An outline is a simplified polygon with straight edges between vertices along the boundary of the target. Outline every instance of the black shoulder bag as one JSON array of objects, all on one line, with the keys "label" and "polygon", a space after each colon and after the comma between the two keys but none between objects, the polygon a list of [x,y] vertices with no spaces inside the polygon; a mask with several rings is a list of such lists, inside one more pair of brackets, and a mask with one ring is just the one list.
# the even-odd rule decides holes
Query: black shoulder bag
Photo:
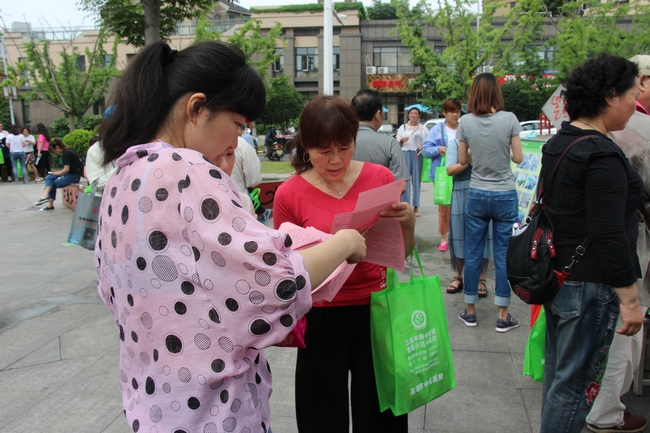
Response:
[{"label": "black shoulder bag", "polygon": [[523,225],[518,227],[514,227],[512,236],[510,236],[506,259],[507,278],[514,293],[527,304],[535,304],[540,305],[552,300],[571,272],[572,268],[584,254],[589,241],[589,236],[577,247],[570,263],[560,271],[556,271],[553,265],[556,252],[553,242],[553,224],[544,207],[542,200],[545,191],[551,184],[563,158],[574,145],[585,139],[599,137],[595,135],[588,135],[579,138],[570,143],[560,155],[549,177],[548,185],[544,185],[541,176],[539,180],[537,197]]}]

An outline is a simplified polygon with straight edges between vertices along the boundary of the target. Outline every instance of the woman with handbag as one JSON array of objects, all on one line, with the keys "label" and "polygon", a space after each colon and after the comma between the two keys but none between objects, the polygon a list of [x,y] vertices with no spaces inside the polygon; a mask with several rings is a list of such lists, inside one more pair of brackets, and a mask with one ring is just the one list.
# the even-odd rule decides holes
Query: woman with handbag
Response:
[{"label": "woman with handbag", "polygon": [[133,431],[188,432],[244,431],[270,433],[271,370],[263,349],[283,340],[301,316],[311,308],[311,286],[317,287],[342,261],[357,262],[365,257],[365,239],[355,230],[343,230],[321,244],[298,252],[292,250],[289,235],[268,228],[243,208],[234,182],[213,163],[237,140],[237,126],[258,117],[264,109],[266,99],[264,83],[238,47],[215,41],[204,41],[177,52],[161,41],[144,47],[130,63],[115,91],[116,112],[102,122],[99,132],[105,153],[104,164],[115,160],[118,168],[106,185],[100,212],[100,231],[95,250],[99,295],[114,317],[120,348],[119,356],[124,413]]},{"label": "woman with handbag", "polygon": [[[608,132],[622,130],[635,110],[638,92],[637,65],[614,55],[602,55],[574,69],[564,83],[566,88],[562,94],[570,121],[563,123],[561,130],[543,146],[541,178],[546,180],[560,158],[554,181],[547,185],[543,199],[544,207],[553,225],[553,240],[556,252],[554,263],[557,271],[572,261],[577,246],[587,244],[579,261],[572,266],[572,272],[552,300],[544,304],[547,325],[541,433],[577,433],[583,430],[586,417],[597,394],[606,365],[608,351],[615,332],[632,336],[641,329],[643,317],[637,298],[636,281],[641,272],[636,252],[637,225],[637,208],[643,187],[642,180],[618,146],[607,137]],[[620,310],[623,326],[615,330]],[[564,149],[574,143],[572,147],[564,154]]]},{"label": "woman with handbag", "polygon": [[[429,132],[423,144],[421,155],[427,158],[431,158],[431,170],[428,177],[433,181],[435,179],[435,168],[441,165],[442,157],[445,156],[447,148],[450,142],[455,139],[462,104],[457,98],[446,100],[443,104],[443,113],[445,117],[445,121],[434,125]],[[441,241],[438,246],[438,250],[443,252],[448,250],[448,235],[450,223],[450,206],[442,205],[438,205],[438,212],[439,232],[441,236]],[[453,280],[458,281],[462,284],[462,280]]]},{"label": "woman with handbag", "polygon": [[[372,358],[370,331],[370,293],[386,288],[386,268],[366,262],[360,262],[332,301],[315,304],[306,317],[305,348],[298,349],[296,368],[296,415],[299,433],[328,433],[349,431],[350,405],[352,409],[351,418],[354,432],[407,433],[407,415],[395,416],[391,410],[380,412]],[[353,211],[360,193],[395,181],[394,174],[385,167],[376,164],[353,161],[359,119],[355,110],[340,98],[332,96],[321,96],[311,99],[301,114],[298,132],[294,140],[296,151],[292,164],[297,174],[279,187],[274,198],[274,224],[276,228],[286,221],[302,227],[312,227],[327,233],[331,230],[336,214]],[[395,218],[401,225],[406,255],[410,253],[415,244],[414,228],[415,220],[413,210],[407,202],[394,204],[392,210],[382,212],[379,218]],[[349,390],[349,376],[352,384]]]},{"label": "woman with handbag", "polygon": [[518,163],[524,161],[519,134],[521,127],[514,113],[503,111],[504,101],[500,86],[495,76],[489,73],[481,73],[475,78],[471,88],[468,104],[469,114],[465,115],[457,130],[459,164],[467,164],[471,161],[473,165],[465,209],[465,243],[464,247],[465,261],[464,284],[466,309],[457,316],[467,326],[473,327],[477,325],[475,304],[478,298],[478,289],[488,228],[492,222],[495,275],[495,294],[494,303],[498,308],[496,332],[506,332],[519,326],[520,322],[508,312],[511,296],[505,265],[509,238],[518,214],[518,201],[514,178],[511,168],[511,161]]},{"label": "woman with handbag", "polygon": [[406,164],[409,177],[406,183],[406,190],[402,196],[401,201],[410,203],[414,208],[415,216],[420,218],[420,196],[421,174],[423,162],[420,153],[428,133],[427,127],[420,123],[420,111],[416,106],[408,110],[409,122],[400,126],[396,134],[396,138],[401,146]]}]

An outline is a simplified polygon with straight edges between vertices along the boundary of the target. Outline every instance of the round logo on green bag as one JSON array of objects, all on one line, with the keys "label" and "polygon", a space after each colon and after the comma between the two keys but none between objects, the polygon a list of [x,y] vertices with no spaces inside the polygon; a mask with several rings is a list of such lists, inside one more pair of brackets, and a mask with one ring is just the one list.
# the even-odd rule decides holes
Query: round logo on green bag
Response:
[{"label": "round logo on green bag", "polygon": [[416,310],[412,312],[411,321],[413,326],[416,330],[420,330],[426,327],[426,314],[424,311],[420,310]]}]

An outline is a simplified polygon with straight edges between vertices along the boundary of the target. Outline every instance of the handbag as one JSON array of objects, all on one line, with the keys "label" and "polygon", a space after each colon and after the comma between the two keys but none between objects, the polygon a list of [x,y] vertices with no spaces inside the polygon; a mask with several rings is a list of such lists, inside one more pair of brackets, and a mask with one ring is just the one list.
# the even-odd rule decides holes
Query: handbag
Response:
[{"label": "handbag", "polygon": [[415,279],[411,265],[410,281],[399,283],[394,269],[387,269],[387,288],[371,294],[370,306],[372,354],[380,411],[391,409],[395,416],[407,413],[439,397],[455,387],[456,382],[441,285],[438,276],[426,277],[423,272],[419,256],[416,249],[414,253],[422,276]]},{"label": "handbag", "polygon": [[430,175],[432,163],[432,158],[430,158],[422,156],[423,160],[422,170],[421,175],[421,182],[425,183],[432,182]]},{"label": "handbag", "polygon": [[446,167],[446,156],[443,155],[440,166],[436,167],[435,171],[434,190],[434,204],[439,205],[445,205],[447,206],[451,204],[451,200],[453,187],[453,178],[447,174]]},{"label": "handbag", "polygon": [[306,329],[307,325],[306,316],[302,316],[298,321],[293,329],[289,333],[285,339],[279,343],[278,343],[273,346],[282,347],[292,347],[305,348],[306,346],[304,341]]},{"label": "handbag", "polygon": [[[553,242],[553,227],[552,222],[543,205],[543,196],[547,188],[540,177],[537,190],[537,197],[523,225],[513,227],[513,233],[510,237],[506,257],[507,278],[514,293],[527,304],[536,304],[540,305],[553,299],[559,289],[570,274],[573,267],[584,254],[589,241],[589,236],[577,247],[570,263],[560,271],[555,270],[554,263],[556,252]],[[567,152],[577,143],[587,138],[598,137],[595,135],[588,135],[579,138],[570,143],[560,155],[549,177],[548,186],[550,186],[559,166]]]},{"label": "handbag", "polygon": [[101,196],[95,196],[97,181],[96,179],[92,184],[91,192],[80,192],[78,196],[68,238],[69,243],[78,245],[89,250],[94,250],[98,231],[99,210],[101,203]]},{"label": "handbag", "polygon": [[545,347],[546,325],[546,316],[542,306],[537,319],[531,330],[526,346],[524,356],[523,374],[530,377],[537,382],[543,382],[545,363]]}]

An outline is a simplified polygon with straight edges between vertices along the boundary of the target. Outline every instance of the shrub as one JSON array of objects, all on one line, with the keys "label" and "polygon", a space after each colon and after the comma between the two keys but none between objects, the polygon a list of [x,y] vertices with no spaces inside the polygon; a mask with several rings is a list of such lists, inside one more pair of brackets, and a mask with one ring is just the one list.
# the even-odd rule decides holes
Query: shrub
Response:
[{"label": "shrub", "polygon": [[103,118],[101,115],[85,115],[87,116],[83,116],[82,120],[83,124],[83,129],[84,129],[95,132],[97,128],[97,127],[101,122]]},{"label": "shrub", "polygon": [[94,136],[94,132],[82,129],[78,129],[71,132],[64,137],[62,141],[68,147],[74,150],[81,159],[83,161],[85,161],[85,157],[89,146],[90,139]]},{"label": "shrub", "polygon": [[69,120],[66,116],[53,121],[50,130],[50,134],[51,138],[59,138],[63,137],[69,133],[70,133],[69,124]]}]

